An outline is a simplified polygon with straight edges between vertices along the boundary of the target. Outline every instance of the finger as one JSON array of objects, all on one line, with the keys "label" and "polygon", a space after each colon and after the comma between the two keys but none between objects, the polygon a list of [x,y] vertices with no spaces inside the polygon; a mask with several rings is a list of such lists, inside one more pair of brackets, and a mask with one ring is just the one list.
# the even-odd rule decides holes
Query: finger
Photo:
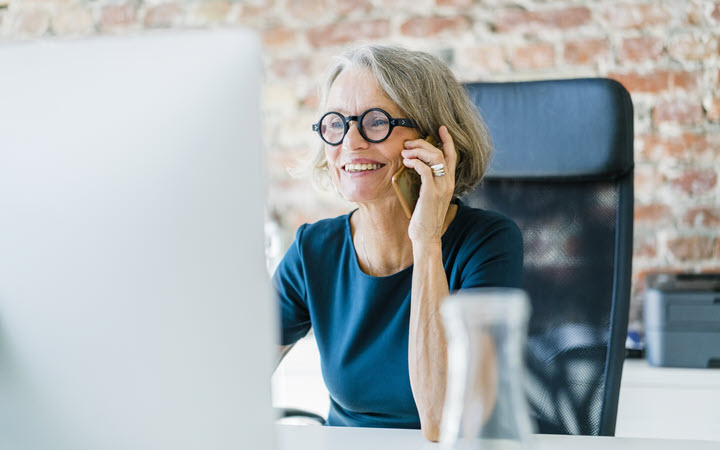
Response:
[{"label": "finger", "polygon": [[428,165],[421,160],[413,158],[414,159],[404,159],[403,163],[406,167],[414,169],[420,176],[421,180],[422,186],[428,187],[432,185],[433,178],[432,171]]},{"label": "finger", "polygon": [[453,179],[446,174],[441,176],[435,176],[431,168],[419,159],[405,159],[403,162],[406,167],[414,169],[420,176],[422,185],[421,190],[432,187],[439,192],[451,191],[454,190],[454,184]]},{"label": "finger", "polygon": [[417,139],[415,140],[405,141],[404,146],[405,149],[412,149],[421,148],[426,149],[430,151],[436,150],[442,153],[441,145],[435,146],[426,140],[422,139]]},{"label": "finger", "polygon": [[442,125],[439,129],[439,135],[443,143],[443,145],[447,166],[450,170],[450,172],[454,174],[457,163],[457,152],[452,137],[449,132],[446,126]]},{"label": "finger", "polygon": [[428,165],[432,165],[440,163],[445,163],[445,159],[443,153],[439,149],[435,148],[430,149],[422,148],[418,147],[418,148],[407,149],[402,151],[401,153],[403,157],[408,159],[415,158],[419,159]]},{"label": "finger", "polygon": [[408,140],[404,142],[405,148],[409,148],[422,147],[430,149],[431,148],[435,148],[432,144],[425,139],[415,139],[413,140]]}]

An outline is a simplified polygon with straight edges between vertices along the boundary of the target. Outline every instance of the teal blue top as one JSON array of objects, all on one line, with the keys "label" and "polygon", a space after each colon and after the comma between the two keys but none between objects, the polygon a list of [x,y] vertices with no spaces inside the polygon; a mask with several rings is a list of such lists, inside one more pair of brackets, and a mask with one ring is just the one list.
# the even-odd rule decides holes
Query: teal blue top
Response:
[{"label": "teal blue top", "polygon": [[[330,408],[327,425],[346,426],[404,428],[420,428],[419,418],[409,381],[408,358],[409,317],[411,298],[412,266],[388,277],[374,277],[366,274],[360,269],[352,240],[350,221],[350,214],[300,226],[293,243],[280,264],[273,278],[281,308],[281,345],[293,344],[313,328],[321,359],[322,374],[330,395]],[[494,286],[520,287],[523,257],[522,235],[515,223],[500,214],[472,208],[460,203],[456,216],[442,238],[443,261],[451,293],[465,288]]]}]

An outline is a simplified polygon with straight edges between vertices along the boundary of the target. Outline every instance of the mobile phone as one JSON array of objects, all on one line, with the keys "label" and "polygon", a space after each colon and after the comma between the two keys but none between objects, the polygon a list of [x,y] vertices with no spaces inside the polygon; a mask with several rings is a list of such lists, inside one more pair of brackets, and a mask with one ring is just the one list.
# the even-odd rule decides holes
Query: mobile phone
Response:
[{"label": "mobile phone", "polygon": [[[413,169],[409,169],[403,166],[392,177],[391,182],[406,215],[408,219],[411,219],[413,213],[419,197],[421,183],[421,179],[418,173]],[[432,136],[428,136],[424,139],[431,144],[439,148]]]},{"label": "mobile phone", "polygon": [[411,218],[418,200],[421,183],[420,177],[414,169],[410,169],[403,166],[392,177],[391,182],[406,215],[409,220]]}]

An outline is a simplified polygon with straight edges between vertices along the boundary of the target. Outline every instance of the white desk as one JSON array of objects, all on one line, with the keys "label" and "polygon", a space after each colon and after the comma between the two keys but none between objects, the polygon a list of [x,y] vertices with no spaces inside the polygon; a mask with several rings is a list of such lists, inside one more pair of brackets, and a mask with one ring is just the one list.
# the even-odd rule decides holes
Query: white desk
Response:
[{"label": "white desk", "polygon": [[[428,442],[418,430],[379,429],[311,426],[276,425],[278,450],[408,450],[412,449],[423,450],[444,450],[440,444]],[[633,438],[573,436],[543,435],[535,435],[536,450],[702,450],[720,450],[720,442],[685,440],[668,440]]]},{"label": "white desk", "polygon": [[616,431],[615,436],[673,439],[700,439],[720,441],[720,369],[701,369],[661,368],[649,366],[644,360],[627,360],[624,365],[619,401]]}]

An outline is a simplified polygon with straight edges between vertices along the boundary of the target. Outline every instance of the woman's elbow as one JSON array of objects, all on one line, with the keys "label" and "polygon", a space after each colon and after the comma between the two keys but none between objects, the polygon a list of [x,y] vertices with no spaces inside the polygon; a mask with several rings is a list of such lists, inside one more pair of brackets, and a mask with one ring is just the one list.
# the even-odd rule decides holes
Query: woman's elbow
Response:
[{"label": "woman's elbow", "polygon": [[428,440],[432,442],[438,442],[440,437],[440,428],[439,423],[433,423],[429,424],[422,424],[421,429],[423,436]]}]

